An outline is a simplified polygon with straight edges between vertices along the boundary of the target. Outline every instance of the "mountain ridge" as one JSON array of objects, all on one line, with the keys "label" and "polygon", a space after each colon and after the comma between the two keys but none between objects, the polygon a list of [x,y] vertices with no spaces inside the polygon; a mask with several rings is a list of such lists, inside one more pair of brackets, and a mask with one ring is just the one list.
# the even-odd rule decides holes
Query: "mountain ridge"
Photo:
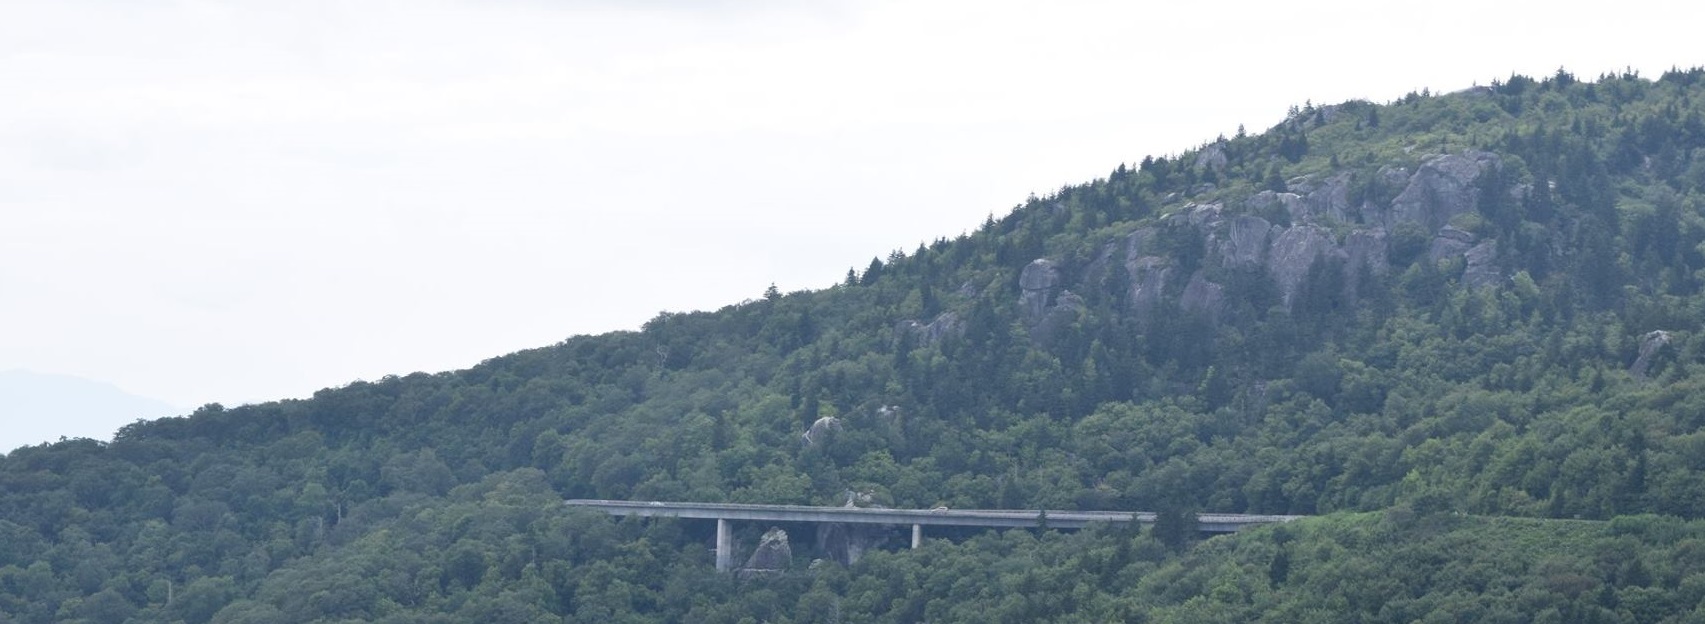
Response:
[{"label": "mountain ridge", "polygon": [[21,446],[49,442],[63,438],[79,438],[110,439],[119,428],[135,421],[180,414],[188,411],[158,400],[131,394],[111,384],[69,375],[51,374],[15,369],[0,372],[0,420],[9,424],[0,446],[6,452]]},{"label": "mountain ridge", "polygon": [[[1632,76],[1520,78],[1452,94],[1300,108],[1268,132],[1219,139],[1026,202],[974,232],[878,258],[830,289],[766,296],[715,311],[661,314],[636,331],[586,336],[494,358],[466,370],[357,382],[300,400],[221,408],[124,427],[109,445],[85,440],[23,449],[0,459],[0,610],[20,621],[340,621],[514,620],[653,621],[1187,620],[1195,605],[1227,622],[1270,611],[1285,620],[1413,619],[1423,613],[1656,620],[1695,614],[1701,577],[1684,560],[1705,533],[1704,419],[1705,206],[1705,71],[1688,69],[1650,80]],[[612,521],[561,510],[561,498],[839,504],[849,493],[877,504],[923,508],[1146,509],[1181,517],[1199,511],[1328,515],[1192,546],[1187,532],[1010,533],[937,542],[915,553],[878,551],[855,566],[802,567],[762,586],[707,575],[703,526]],[[1361,543],[1395,549],[1409,536],[1423,546],[1401,551],[1414,569],[1472,578],[1415,585],[1418,596],[1375,583],[1384,560],[1330,555]],[[1536,541],[1576,518],[1608,520],[1569,538],[1592,555],[1538,546],[1493,563],[1460,546],[1513,533]],[[970,581],[957,590],[928,566]],[[916,590],[907,576],[944,584]]]}]

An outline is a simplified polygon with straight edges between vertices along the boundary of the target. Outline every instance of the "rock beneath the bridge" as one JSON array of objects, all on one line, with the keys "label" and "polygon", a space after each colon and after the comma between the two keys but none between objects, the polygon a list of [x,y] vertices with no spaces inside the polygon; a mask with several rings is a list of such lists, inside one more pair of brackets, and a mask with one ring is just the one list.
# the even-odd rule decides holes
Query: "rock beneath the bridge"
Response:
[{"label": "rock beneath the bridge", "polygon": [[742,578],[785,571],[791,564],[792,554],[787,533],[779,528],[773,527],[761,537],[757,548],[739,572]]},{"label": "rock beneath the bridge", "polygon": [[819,523],[816,530],[816,543],[818,551],[824,554],[834,561],[844,565],[854,564],[861,558],[863,553],[881,546],[888,538],[892,528],[875,525],[840,523]]}]

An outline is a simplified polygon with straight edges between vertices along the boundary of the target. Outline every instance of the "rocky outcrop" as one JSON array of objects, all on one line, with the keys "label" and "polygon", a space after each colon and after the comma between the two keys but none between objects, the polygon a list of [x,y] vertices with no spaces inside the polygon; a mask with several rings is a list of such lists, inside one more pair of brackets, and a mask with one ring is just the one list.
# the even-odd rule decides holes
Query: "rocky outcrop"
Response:
[{"label": "rocky outcrop", "polygon": [[1476,237],[1472,233],[1450,226],[1445,226],[1436,234],[1429,247],[1427,257],[1430,262],[1437,263],[1444,260],[1462,256],[1472,247]]},{"label": "rocky outcrop", "polygon": [[1061,282],[1061,276],[1056,264],[1050,260],[1044,258],[1033,261],[1025,267],[1020,276],[1020,286],[1021,290],[1020,307],[1026,324],[1033,325],[1042,319],[1053,299]]},{"label": "rocky outcrop", "polygon": [[778,573],[786,570],[791,566],[792,555],[787,533],[779,528],[771,527],[761,538],[758,547],[739,571],[739,575],[743,578],[759,575]]},{"label": "rocky outcrop", "polygon": [[1436,231],[1447,225],[1453,216],[1474,211],[1477,207],[1480,191],[1475,183],[1484,170],[1501,166],[1499,159],[1491,153],[1470,151],[1459,154],[1436,155],[1424,162],[1408,180],[1403,190],[1392,202],[1384,224],[1388,228],[1404,222],[1418,223],[1428,231]]},{"label": "rocky outcrop", "polygon": [[1505,279],[1497,265],[1498,244],[1496,240],[1479,240],[1473,233],[1448,225],[1441,229],[1431,242],[1427,254],[1428,261],[1435,263],[1462,258],[1465,264],[1461,280],[1464,285],[1475,288],[1499,285]]},{"label": "rocky outcrop", "polygon": [[892,529],[879,525],[828,523],[819,523],[816,529],[816,547],[819,552],[844,565],[854,564],[861,558],[863,553],[881,546],[888,541]]},{"label": "rocky outcrop", "polygon": [[843,426],[841,420],[833,416],[825,416],[817,419],[802,435],[802,445],[809,447],[825,443],[833,433],[842,430]]},{"label": "rocky outcrop", "polygon": [[1638,356],[1629,369],[1629,373],[1636,379],[1644,380],[1653,359],[1661,348],[1669,344],[1671,340],[1671,336],[1669,332],[1662,330],[1654,330],[1642,336]]},{"label": "rocky outcrop", "polygon": [[903,427],[904,421],[903,413],[900,407],[891,405],[878,407],[875,413],[877,421],[890,428],[895,429],[899,429]]},{"label": "rocky outcrop", "polygon": [[1356,212],[1350,201],[1349,195],[1351,176],[1348,172],[1337,174],[1318,181],[1311,177],[1305,177],[1289,182],[1287,186],[1302,198],[1303,210],[1301,214],[1292,211],[1291,216],[1293,223],[1329,220],[1346,223],[1354,222]]},{"label": "rocky outcrop", "polygon": [[888,507],[876,502],[876,493],[868,490],[852,490],[850,489],[843,492],[846,499],[842,506],[848,508],[870,508],[883,509]]},{"label": "rocky outcrop", "polygon": [[1060,293],[1054,305],[1048,307],[1031,328],[1031,337],[1040,344],[1051,345],[1058,336],[1078,320],[1087,308],[1083,298],[1067,290]]},{"label": "rocky outcrop", "polygon": [[1141,228],[1126,237],[1123,243],[1124,250],[1122,259],[1129,281],[1127,287],[1127,299],[1130,309],[1144,315],[1158,304],[1173,271],[1173,260],[1164,254],[1157,242],[1158,234],[1154,228]]},{"label": "rocky outcrop", "polygon": [[1256,216],[1242,215],[1232,219],[1225,229],[1222,237],[1218,232],[1210,234],[1213,251],[1227,266],[1242,267],[1261,265],[1265,263],[1274,227],[1266,220]]},{"label": "rocky outcrop", "polygon": [[1212,224],[1221,222],[1225,211],[1223,205],[1218,203],[1198,204],[1191,203],[1176,213],[1163,217],[1163,219],[1182,219],[1184,223],[1197,228],[1205,228]]},{"label": "rocky outcrop", "polygon": [[1219,284],[1206,280],[1201,271],[1197,271],[1186,285],[1180,297],[1179,305],[1184,309],[1200,313],[1209,318],[1211,322],[1217,322],[1224,305],[1224,287]]},{"label": "rocky outcrop", "polygon": [[[1388,228],[1391,205],[1387,203],[1379,203],[1364,197],[1362,203],[1353,209],[1359,214],[1363,224],[1381,228]],[[1374,175],[1373,186],[1382,189],[1406,189],[1413,174],[1408,168],[1402,167],[1385,166],[1380,168]]]},{"label": "rocky outcrop", "polygon": [[1354,300],[1362,291],[1363,285],[1361,281],[1364,275],[1371,277],[1383,277],[1389,273],[1387,233],[1383,230],[1371,229],[1351,231],[1346,237],[1342,248],[1347,259],[1345,279],[1347,299]]},{"label": "rocky outcrop", "polygon": [[1291,224],[1316,223],[1350,223],[1354,221],[1348,197],[1348,174],[1342,174],[1317,183],[1310,178],[1302,178],[1294,182],[1292,189],[1299,192],[1286,192],[1262,191],[1246,200],[1246,206],[1251,214],[1264,217],[1282,214]]},{"label": "rocky outcrop", "polygon": [[1301,225],[1284,230],[1273,243],[1269,256],[1268,269],[1279,289],[1283,301],[1288,305],[1315,262],[1323,259],[1329,255],[1344,255],[1333,239],[1330,231],[1322,227],[1310,225]]},{"label": "rocky outcrop", "polygon": [[1387,234],[1384,230],[1370,229],[1362,229],[1350,232],[1346,237],[1343,246],[1350,267],[1367,267],[1373,275],[1384,276],[1389,272]]},{"label": "rocky outcrop", "polygon": [[910,337],[916,346],[926,346],[936,344],[950,335],[958,335],[963,329],[963,324],[959,316],[953,312],[949,311],[941,314],[927,324],[914,320],[900,321],[895,328],[896,337],[904,335]]},{"label": "rocky outcrop", "polygon": [[1466,264],[1462,279],[1463,284],[1473,288],[1479,288],[1499,285],[1504,280],[1501,272],[1496,265],[1498,246],[1496,240],[1486,240],[1463,252]]},{"label": "rocky outcrop", "polygon": [[1215,143],[1207,146],[1198,152],[1194,165],[1197,170],[1221,171],[1228,163],[1228,158],[1221,144]]},{"label": "rocky outcrop", "polygon": [[[1390,229],[1399,225],[1432,233],[1425,259],[1437,263],[1462,259],[1461,283],[1473,287],[1497,286],[1504,280],[1498,263],[1499,246],[1451,223],[1458,216],[1478,210],[1482,176],[1503,166],[1498,156],[1483,151],[1430,156],[1412,171],[1401,167],[1381,167],[1362,195],[1352,202],[1352,187],[1358,184],[1350,172],[1300,177],[1287,182],[1288,192],[1265,190],[1229,203],[1189,203],[1162,217],[1159,225],[1136,229],[1117,242],[1106,245],[1083,272],[1084,287],[1105,293],[1109,279],[1123,280],[1125,309],[1141,322],[1167,302],[1217,319],[1228,308],[1230,294],[1217,279],[1233,271],[1257,270],[1269,276],[1285,304],[1290,304],[1318,263],[1327,262],[1333,271],[1340,270],[1345,296],[1353,301],[1363,289],[1364,276],[1384,277],[1390,273]],[[1081,300],[1072,295],[1058,265],[1046,258],[1032,261],[1020,274],[1020,309],[1033,338],[1045,342],[1084,311]],[[1191,228],[1203,237],[1202,257],[1182,260],[1160,242],[1179,233],[1175,228]],[[1197,154],[1199,162],[1213,162],[1212,146]]]},{"label": "rocky outcrop", "polygon": [[1130,280],[1128,297],[1129,307],[1139,314],[1146,314],[1153,310],[1161,301],[1166,285],[1171,279],[1173,271],[1171,258],[1158,256],[1144,256],[1127,261],[1127,270]]}]

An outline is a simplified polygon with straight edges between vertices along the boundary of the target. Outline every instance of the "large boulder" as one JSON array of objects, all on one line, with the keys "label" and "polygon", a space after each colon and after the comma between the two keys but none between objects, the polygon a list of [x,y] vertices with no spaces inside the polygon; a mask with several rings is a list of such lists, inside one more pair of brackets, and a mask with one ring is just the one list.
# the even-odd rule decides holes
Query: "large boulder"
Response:
[{"label": "large boulder", "polygon": [[746,563],[739,571],[741,577],[783,572],[790,567],[792,558],[791,549],[786,531],[773,526],[761,538],[758,546]]}]

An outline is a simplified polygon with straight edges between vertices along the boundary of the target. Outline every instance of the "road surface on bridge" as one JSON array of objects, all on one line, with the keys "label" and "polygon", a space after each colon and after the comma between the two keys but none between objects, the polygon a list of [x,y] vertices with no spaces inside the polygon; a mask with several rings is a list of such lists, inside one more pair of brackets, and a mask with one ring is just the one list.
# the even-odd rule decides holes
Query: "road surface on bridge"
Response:
[{"label": "road surface on bridge", "polygon": [[[898,509],[653,501],[566,500],[567,505],[598,510],[612,515],[750,521],[849,523],[860,524],[988,527],[995,528],[1038,528],[1081,529],[1093,523],[1126,524],[1133,522],[1153,524],[1157,515],[1152,512],[1110,511],[921,509]],[[1287,522],[1301,516],[1200,513],[1196,517],[1198,530],[1213,533],[1229,533],[1255,525]]]}]

